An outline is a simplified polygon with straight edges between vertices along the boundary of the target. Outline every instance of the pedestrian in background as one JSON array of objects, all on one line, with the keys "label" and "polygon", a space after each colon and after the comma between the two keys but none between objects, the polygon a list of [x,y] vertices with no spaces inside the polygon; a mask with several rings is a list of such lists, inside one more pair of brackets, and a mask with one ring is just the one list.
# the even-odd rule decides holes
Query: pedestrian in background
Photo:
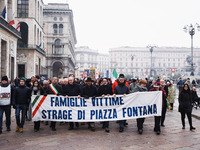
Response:
[{"label": "pedestrian in background", "polygon": [[192,109],[192,99],[190,89],[188,84],[184,84],[183,88],[180,94],[178,99],[179,103],[179,107],[178,111],[181,113],[182,129],[185,129],[185,114],[187,114],[188,121],[190,126],[190,130],[195,130],[195,129],[192,125],[192,119],[191,115]]},{"label": "pedestrian in background", "polygon": [[173,86],[174,85],[170,83],[168,89],[168,99],[171,105],[171,110],[173,110],[173,108],[175,101],[175,97],[176,93],[175,95],[175,90]]}]

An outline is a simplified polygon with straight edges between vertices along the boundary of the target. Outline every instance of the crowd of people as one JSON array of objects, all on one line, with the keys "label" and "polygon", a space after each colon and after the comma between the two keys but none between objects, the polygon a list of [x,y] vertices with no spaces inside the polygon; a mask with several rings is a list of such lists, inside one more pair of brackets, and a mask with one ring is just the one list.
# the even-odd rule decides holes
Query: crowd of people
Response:
[{"label": "crowd of people", "polygon": [[[161,126],[165,127],[164,120],[165,122],[165,115],[168,107],[166,102],[169,101],[171,106],[170,109],[172,111],[174,106],[175,98],[175,88],[172,82],[168,80],[166,81],[159,78],[155,81],[146,79],[133,79],[129,81],[125,80],[124,74],[120,74],[118,78],[112,83],[111,79],[105,78],[101,78],[95,81],[88,77],[81,81],[72,74],[68,78],[62,79],[58,79],[56,76],[51,79],[42,81],[41,82],[39,74],[35,76],[30,79],[20,78],[15,78],[14,84],[10,84],[10,82],[7,76],[3,76],[1,81],[0,88],[0,134],[2,133],[3,119],[3,113],[5,112],[6,119],[6,123],[7,131],[11,131],[10,124],[11,126],[11,105],[15,109],[16,125],[16,132],[22,133],[25,121],[25,120],[30,121],[32,117],[32,111],[31,96],[34,95],[40,96],[41,95],[47,96],[49,94],[54,94],[58,96],[64,96],[68,98],[70,96],[84,97],[86,100],[90,97],[103,96],[101,97],[107,96],[114,95],[112,96],[121,95],[125,96],[128,94],[136,92],[158,91],[162,91],[162,111],[161,116],[155,116],[154,131],[159,135],[161,131]],[[192,108],[192,102],[197,100],[198,96],[194,87],[190,84],[189,79],[185,82],[180,77],[180,81],[176,84],[179,90],[179,96],[178,100],[179,104],[179,109],[178,109],[181,114],[182,125],[182,129],[185,129],[185,115],[187,115],[191,131],[196,129],[192,126],[192,120],[191,116]],[[146,118],[138,118],[137,123],[138,133],[141,134],[143,133],[143,125]],[[116,122],[119,124],[119,132],[124,132],[124,127],[129,124],[124,120],[120,120]],[[102,122],[102,128],[107,132],[109,132],[109,121],[104,121],[106,122]],[[79,127],[79,122],[69,122],[69,130],[73,130],[75,126]],[[40,121],[34,121],[34,131],[37,132],[40,130]],[[95,122],[88,122],[88,127],[91,131],[95,131]],[[50,125],[52,131],[56,131],[56,122],[52,121],[51,120]],[[47,120],[44,124],[48,125]]]}]

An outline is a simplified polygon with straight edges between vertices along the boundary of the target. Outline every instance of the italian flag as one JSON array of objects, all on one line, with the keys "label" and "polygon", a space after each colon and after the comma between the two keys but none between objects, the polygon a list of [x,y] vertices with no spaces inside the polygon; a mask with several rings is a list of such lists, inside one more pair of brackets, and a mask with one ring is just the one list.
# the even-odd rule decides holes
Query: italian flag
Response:
[{"label": "italian flag", "polygon": [[112,82],[114,82],[117,78],[118,76],[116,70],[114,68],[112,75]]},{"label": "italian flag", "polygon": [[56,96],[58,93],[58,92],[54,86],[52,85],[54,84],[51,84],[49,85],[51,89],[54,93]]}]

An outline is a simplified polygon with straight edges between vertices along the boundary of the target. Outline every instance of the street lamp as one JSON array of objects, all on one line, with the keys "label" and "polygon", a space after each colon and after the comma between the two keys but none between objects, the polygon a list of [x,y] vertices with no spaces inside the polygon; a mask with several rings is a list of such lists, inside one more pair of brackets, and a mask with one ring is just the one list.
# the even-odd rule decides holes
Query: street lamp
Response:
[{"label": "street lamp", "polygon": [[[133,63],[134,57],[136,55],[131,55],[131,57],[132,63]],[[133,65],[132,66],[132,75],[134,78],[133,73]]]},{"label": "street lamp", "polygon": [[194,26],[192,24],[184,26],[183,30],[185,31],[183,32],[189,32],[189,33],[191,37],[191,74],[189,75],[194,76],[194,69],[193,65],[194,67],[193,62],[193,36],[195,33],[195,28],[199,31],[200,31],[200,27],[199,24],[196,23]]},{"label": "street lamp", "polygon": [[152,78],[152,57],[153,49],[157,46],[153,46],[149,45],[146,47],[149,48],[151,55],[151,62],[150,75]]}]

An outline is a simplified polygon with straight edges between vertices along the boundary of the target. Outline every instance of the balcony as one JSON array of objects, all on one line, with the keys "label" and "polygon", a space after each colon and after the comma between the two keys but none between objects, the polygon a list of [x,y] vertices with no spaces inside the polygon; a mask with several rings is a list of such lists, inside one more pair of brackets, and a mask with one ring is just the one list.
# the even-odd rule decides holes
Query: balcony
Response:
[{"label": "balcony", "polygon": [[19,43],[18,41],[17,48],[18,49],[28,49],[29,50],[34,49],[46,56],[46,52],[37,45],[31,44],[27,44]]},{"label": "balcony", "polygon": [[19,38],[21,38],[21,33],[16,30],[13,26],[9,25],[8,26],[8,22],[2,18],[0,16],[0,26],[1,26],[6,29],[6,30],[10,32]]}]

